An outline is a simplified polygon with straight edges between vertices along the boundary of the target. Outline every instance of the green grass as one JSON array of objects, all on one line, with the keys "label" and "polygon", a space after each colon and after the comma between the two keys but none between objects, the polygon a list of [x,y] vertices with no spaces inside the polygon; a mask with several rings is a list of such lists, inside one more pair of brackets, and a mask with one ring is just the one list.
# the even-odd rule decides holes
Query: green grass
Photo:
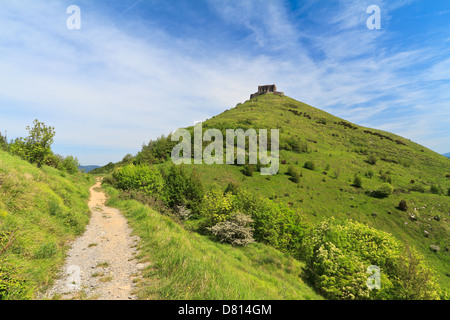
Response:
[{"label": "green grass", "polygon": [[121,209],[129,221],[136,234],[142,238],[140,259],[150,262],[144,273],[145,280],[139,287],[138,298],[143,299],[203,299],[207,300],[240,299],[258,300],[273,299],[323,299],[301,280],[303,264],[287,254],[283,254],[268,246],[261,244],[255,244],[242,248],[218,243],[196,233],[185,230],[182,226],[139,202],[132,200],[118,200],[119,191],[108,186],[104,186],[110,197],[108,205]]},{"label": "green grass", "polygon": [[15,239],[14,243],[0,255],[0,262],[3,267],[11,266],[10,275],[20,277],[23,290],[19,293],[0,291],[0,295],[7,299],[27,299],[34,298],[40,291],[44,290],[51,284],[64,261],[69,242],[83,232],[90,216],[87,201],[89,197],[89,187],[94,183],[90,176],[83,174],[67,174],[50,167],[45,166],[41,169],[7,153],[0,151],[0,251],[10,239]]}]

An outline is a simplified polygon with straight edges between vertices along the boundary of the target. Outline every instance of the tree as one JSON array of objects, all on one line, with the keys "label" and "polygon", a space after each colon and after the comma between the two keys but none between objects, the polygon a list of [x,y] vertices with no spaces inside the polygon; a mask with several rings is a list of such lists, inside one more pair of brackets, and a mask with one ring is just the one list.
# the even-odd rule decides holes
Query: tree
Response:
[{"label": "tree", "polygon": [[402,211],[406,211],[408,210],[408,206],[406,200],[401,200],[398,206],[398,209]]},{"label": "tree", "polygon": [[38,167],[42,167],[53,153],[51,150],[51,145],[53,144],[55,133],[54,127],[46,126],[43,122],[39,122],[37,119],[33,121],[34,127],[27,126],[26,128],[29,133],[29,136],[25,138],[18,138],[11,144],[11,153],[18,155],[31,163],[36,163]]},{"label": "tree", "polygon": [[360,177],[357,175],[356,175],[354,180],[353,182],[353,186],[357,188],[362,188],[362,181],[361,177]]},{"label": "tree", "polygon": [[7,150],[8,144],[6,135],[6,133],[4,137],[0,132],[0,149]]},{"label": "tree", "polygon": [[70,174],[74,174],[78,172],[78,167],[80,166],[79,162],[77,158],[70,155],[69,155],[62,160],[61,165],[61,169],[65,171]]}]

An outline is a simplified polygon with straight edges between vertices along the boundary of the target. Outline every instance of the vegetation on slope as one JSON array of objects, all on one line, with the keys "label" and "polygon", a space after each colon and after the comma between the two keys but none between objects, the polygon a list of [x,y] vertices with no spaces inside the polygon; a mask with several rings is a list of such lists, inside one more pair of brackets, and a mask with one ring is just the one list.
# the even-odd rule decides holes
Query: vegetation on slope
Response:
[{"label": "vegetation on slope", "polygon": [[45,165],[40,168],[5,152],[0,150],[0,299],[30,299],[35,298],[37,294],[51,284],[65,259],[65,254],[69,242],[82,233],[89,220],[89,210],[87,203],[89,196],[89,187],[93,182],[91,177],[79,173],[70,174]]},{"label": "vegetation on slope", "polygon": [[[423,261],[423,265],[435,271],[437,280],[444,292],[449,289],[448,216],[450,209],[450,199],[447,194],[450,183],[450,162],[444,157],[408,140],[390,133],[358,126],[290,98],[266,95],[249,101],[204,122],[203,129],[213,128],[221,130],[225,134],[225,129],[280,129],[280,172],[273,176],[262,176],[257,174],[258,166],[214,165],[186,166],[187,175],[193,171],[207,193],[217,186],[223,190],[232,185],[269,203],[258,212],[270,212],[264,217],[270,217],[278,210],[265,208],[282,206],[281,213],[293,212],[292,217],[298,217],[311,230],[330,217],[343,221],[350,219],[367,227],[386,232],[393,239],[412,252],[408,265],[413,266],[415,261]],[[142,163],[155,165],[165,172],[170,171],[170,152],[176,143],[164,136],[144,146],[135,157],[127,155],[119,165],[110,164],[110,168]],[[205,232],[204,217],[200,213],[197,218],[188,220],[184,225],[201,232]],[[292,249],[299,245],[298,241],[289,242],[281,241],[285,246],[278,249],[296,253]],[[285,227],[293,223],[275,223],[273,227],[282,225],[280,236],[286,233]],[[277,247],[276,236],[263,240]],[[246,212],[255,220],[254,208]],[[420,291],[420,286],[412,290]],[[297,258],[308,260],[305,256]],[[289,217],[288,213],[280,217]]]},{"label": "vegetation on slope", "polygon": [[141,238],[141,258],[150,262],[151,266],[145,270],[144,276],[146,280],[139,285],[138,295],[140,299],[201,299],[209,300],[238,299],[260,300],[273,299],[323,299],[301,280],[302,268],[302,263],[285,254],[279,252],[269,246],[262,244],[257,244],[246,247],[235,247],[228,244],[220,244],[196,233],[185,229],[168,216],[163,215],[138,201],[134,200],[124,200],[123,195],[118,190],[106,185],[105,188],[110,197],[107,205],[120,208],[129,220],[132,227]]}]

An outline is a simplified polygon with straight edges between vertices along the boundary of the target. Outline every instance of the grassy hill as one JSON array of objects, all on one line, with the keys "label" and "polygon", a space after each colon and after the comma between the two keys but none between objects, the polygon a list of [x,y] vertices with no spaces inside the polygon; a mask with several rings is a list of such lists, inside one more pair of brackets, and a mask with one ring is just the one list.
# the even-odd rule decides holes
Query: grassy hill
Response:
[{"label": "grassy hill", "polygon": [[[353,220],[390,234],[404,244],[418,250],[425,258],[426,263],[436,272],[437,280],[443,288],[450,290],[449,220],[450,198],[447,194],[450,184],[450,160],[412,141],[388,132],[362,127],[290,98],[268,94],[247,101],[204,122],[203,129],[216,128],[225,133],[225,129],[280,129],[280,172],[273,176],[261,176],[258,172],[250,176],[244,174],[242,165],[185,165],[187,171],[194,171],[207,190],[219,185],[223,190],[230,182],[245,190],[288,206],[305,220],[308,225],[315,226],[331,217],[343,220]],[[171,142],[163,137],[145,147],[132,160],[136,163],[151,163],[165,171],[171,166],[170,156]],[[289,168],[299,173],[299,182],[293,182],[289,174]],[[377,190],[387,188],[389,192],[384,196],[378,196]],[[305,162],[313,162],[313,168],[305,168]],[[407,204],[402,211],[399,205],[402,200]],[[355,176],[359,177],[359,186],[355,185]],[[116,164],[121,167],[127,163]],[[109,170],[114,168],[110,163]]]},{"label": "grassy hill", "polygon": [[[313,225],[330,216],[353,219],[390,233],[400,240],[415,247],[425,255],[428,262],[438,271],[440,283],[450,289],[449,220],[450,200],[446,192],[450,186],[450,160],[405,138],[389,133],[356,125],[288,97],[264,95],[233,108],[205,122],[203,128],[280,128],[280,160],[286,163],[280,165],[279,175],[268,177],[255,174],[251,177],[243,176],[240,167],[226,165],[192,166],[206,184],[218,184],[225,186],[231,181],[237,183],[243,188],[262,194],[277,201],[286,203],[302,212]],[[379,188],[389,180],[395,191],[385,200],[368,196],[366,192]],[[300,183],[293,183],[286,173],[291,164],[301,172]],[[300,151],[294,151],[288,143],[291,139],[301,143]],[[362,178],[362,188],[355,188],[352,184],[356,174]],[[410,208],[405,212],[397,209],[398,203],[404,199]],[[314,171],[302,168],[307,161],[312,161],[315,165]],[[369,158],[372,154],[376,158],[375,164],[370,164]],[[439,246],[440,250],[436,253],[429,246]]]},{"label": "grassy hill", "polygon": [[28,299],[33,298],[53,281],[64,261],[69,242],[82,233],[89,220],[90,213],[87,203],[89,196],[89,187],[93,184],[93,180],[90,176],[79,173],[72,175],[47,166],[40,168],[5,152],[0,150],[0,299]]}]

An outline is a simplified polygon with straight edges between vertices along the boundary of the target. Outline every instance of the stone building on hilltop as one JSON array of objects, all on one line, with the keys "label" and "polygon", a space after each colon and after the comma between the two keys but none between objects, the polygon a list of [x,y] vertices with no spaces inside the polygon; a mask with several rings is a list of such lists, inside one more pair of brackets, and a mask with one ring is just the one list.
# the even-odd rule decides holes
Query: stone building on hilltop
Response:
[{"label": "stone building on hilltop", "polygon": [[266,85],[258,86],[258,92],[251,94],[250,99],[252,99],[258,96],[269,93],[277,95],[284,96],[284,93],[282,92],[278,92],[275,84],[271,85]]}]

